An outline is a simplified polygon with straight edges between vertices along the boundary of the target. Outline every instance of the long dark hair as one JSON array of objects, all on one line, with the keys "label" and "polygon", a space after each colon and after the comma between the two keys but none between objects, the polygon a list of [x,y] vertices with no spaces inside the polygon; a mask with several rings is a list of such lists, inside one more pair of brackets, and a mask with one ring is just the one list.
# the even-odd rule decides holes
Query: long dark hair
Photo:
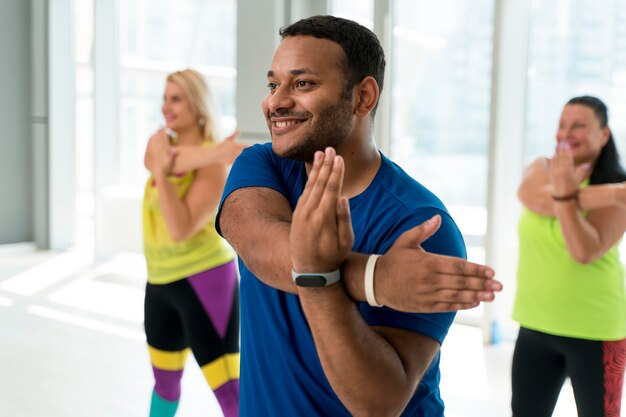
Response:
[{"label": "long dark hair", "polygon": [[[591,174],[589,184],[600,184],[621,182],[626,181],[626,172],[621,165],[618,151],[613,138],[612,133],[609,133],[608,141],[602,149]],[[606,105],[598,98],[591,96],[579,96],[569,100],[566,105],[581,105],[586,106],[592,109],[600,124],[601,129],[608,126],[608,111]]]}]

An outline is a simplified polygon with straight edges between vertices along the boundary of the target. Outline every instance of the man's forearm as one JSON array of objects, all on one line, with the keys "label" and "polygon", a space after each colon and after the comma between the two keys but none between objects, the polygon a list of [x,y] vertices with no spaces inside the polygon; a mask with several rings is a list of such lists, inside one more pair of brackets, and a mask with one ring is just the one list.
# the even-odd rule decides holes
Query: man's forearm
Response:
[{"label": "man's forearm", "polygon": [[[419,244],[434,232],[435,225],[426,222],[401,235],[387,252],[378,261],[374,275],[374,289],[378,301],[396,310],[410,312],[435,312],[452,311],[474,307],[481,302],[493,300],[494,292],[502,290],[502,285],[493,279],[493,269],[461,259],[431,254],[419,249]],[[298,293],[289,273],[292,269],[289,237],[292,217],[292,210],[284,196],[277,191],[262,187],[252,188],[235,190],[225,201],[220,215],[219,224],[223,235],[235,249],[248,268],[266,284],[283,291]],[[350,252],[342,265],[342,278],[348,295],[354,300],[365,301],[364,285],[364,271],[368,255]]]},{"label": "man's forearm", "polygon": [[287,201],[282,194],[270,189],[251,187],[234,191],[226,198],[218,221],[222,235],[236,251],[248,269],[265,284],[280,290],[296,294],[297,290],[291,279],[291,263],[289,237],[292,210]]},{"label": "man's forearm", "polygon": [[[406,370],[403,359],[389,342],[365,322],[353,300],[349,298],[341,284],[334,284],[328,287],[317,289],[300,289],[299,293],[302,306],[313,335],[317,351],[325,373],[333,389],[344,405],[354,415],[398,415],[405,407],[418,382],[414,369]],[[421,368],[426,369],[437,349],[437,343],[432,341],[430,348],[421,360]],[[420,353],[413,350],[413,355]]]}]

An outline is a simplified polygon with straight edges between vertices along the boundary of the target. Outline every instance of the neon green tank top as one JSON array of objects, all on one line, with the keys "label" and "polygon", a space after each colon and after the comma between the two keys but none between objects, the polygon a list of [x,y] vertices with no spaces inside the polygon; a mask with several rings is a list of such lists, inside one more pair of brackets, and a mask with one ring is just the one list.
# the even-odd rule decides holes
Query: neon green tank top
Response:
[{"label": "neon green tank top", "polygon": [[553,335],[576,338],[607,341],[626,338],[626,299],[624,283],[624,270],[620,260],[617,245],[611,249],[602,257],[590,264],[576,263],[567,251],[558,220],[554,217],[541,216],[525,208],[518,225],[519,241],[519,255],[517,277],[518,282],[513,314],[513,318],[524,327]]},{"label": "neon green tank top", "polygon": [[[151,175],[146,184],[143,202],[143,231],[144,251],[148,272],[148,282],[155,284],[167,284],[226,263],[234,259],[235,255],[231,248],[216,232],[213,219],[201,230],[189,239],[179,242],[174,241],[171,237],[160,208],[157,189]],[[181,175],[173,175],[168,177],[168,181],[173,185],[179,198],[183,198],[189,189],[195,177],[194,171]]]}]

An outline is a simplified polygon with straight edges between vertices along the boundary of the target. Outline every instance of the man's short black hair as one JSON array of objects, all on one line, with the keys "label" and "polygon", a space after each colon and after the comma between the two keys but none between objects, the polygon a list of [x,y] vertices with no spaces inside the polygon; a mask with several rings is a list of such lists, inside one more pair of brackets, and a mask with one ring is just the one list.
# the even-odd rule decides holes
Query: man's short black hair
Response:
[{"label": "man's short black hair", "polygon": [[322,39],[327,39],[335,42],[341,46],[346,56],[346,63],[339,63],[346,75],[347,84],[343,96],[349,96],[355,85],[368,76],[372,76],[376,81],[381,92],[383,87],[385,64],[384,52],[376,35],[369,29],[353,21],[328,15],[318,15],[300,20],[290,25],[280,29],[279,33],[282,39],[292,36],[311,36]]}]

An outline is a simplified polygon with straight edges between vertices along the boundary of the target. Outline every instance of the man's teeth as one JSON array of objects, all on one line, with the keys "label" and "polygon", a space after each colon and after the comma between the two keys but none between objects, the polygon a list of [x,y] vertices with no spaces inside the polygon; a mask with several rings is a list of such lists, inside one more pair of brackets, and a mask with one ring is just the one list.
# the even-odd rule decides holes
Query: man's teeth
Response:
[{"label": "man's teeth", "polygon": [[289,121],[277,121],[275,122],[275,126],[279,128],[282,128],[290,126],[301,123],[302,122],[298,121],[291,120]]}]

